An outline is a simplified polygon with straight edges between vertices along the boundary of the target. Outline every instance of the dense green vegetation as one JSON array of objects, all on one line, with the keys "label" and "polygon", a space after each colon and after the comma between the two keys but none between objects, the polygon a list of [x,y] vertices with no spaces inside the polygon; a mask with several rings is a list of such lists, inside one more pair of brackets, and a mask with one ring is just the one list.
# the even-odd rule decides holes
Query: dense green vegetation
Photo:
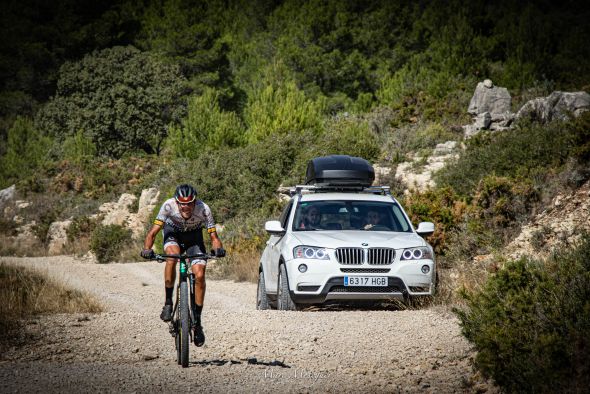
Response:
[{"label": "dense green vegetation", "polygon": [[[115,199],[122,191],[138,195],[144,187],[158,187],[164,200],[178,183],[192,182],[224,228],[222,237],[230,252],[230,264],[240,263],[240,278],[250,279],[265,238],[262,223],[281,210],[276,187],[301,182],[307,160],[315,156],[338,153],[359,156],[393,169],[413,153],[423,154],[445,140],[463,140],[460,125],[470,122],[466,110],[476,83],[488,77],[511,91],[514,109],[530,98],[547,95],[553,90],[590,90],[590,15],[582,1],[521,3],[505,0],[490,5],[487,1],[291,0],[222,0],[102,1],[27,0],[6,2],[0,22],[0,189],[16,183],[19,195],[35,204],[23,213],[25,221],[35,220],[34,232],[44,244],[51,221],[74,218],[68,234],[73,252],[91,248],[105,261],[115,259],[130,234],[120,227],[105,227],[86,217],[102,202]],[[577,187],[590,178],[590,114],[572,121],[549,123],[521,122],[513,130],[478,136],[467,141],[461,157],[437,175],[437,189],[402,196],[403,186],[392,177],[387,180],[415,221],[435,221],[437,230],[430,242],[435,246],[441,267],[463,271],[463,284],[474,290],[463,318],[467,336],[479,346],[482,356],[477,365],[509,390],[521,390],[524,380],[494,368],[498,361],[485,352],[497,345],[477,333],[496,324],[496,315],[469,322],[486,304],[490,290],[517,277],[553,278],[553,263],[518,262],[501,272],[481,291],[492,267],[472,264],[473,257],[497,252],[534,213],[542,209],[558,190]],[[514,302],[527,304],[535,282],[514,289]],[[446,287],[443,275],[438,299],[456,301],[455,288]],[[529,349],[507,347],[518,364]],[[496,299],[496,314],[513,300]],[[12,235],[16,224],[2,226]]]},{"label": "dense green vegetation", "polygon": [[[136,152],[159,153],[163,139],[171,132],[174,144],[186,140],[213,148],[258,142],[267,135],[311,129],[318,133],[325,132],[324,118],[341,112],[362,113],[383,105],[398,111],[396,123],[415,118],[453,123],[462,115],[475,81],[487,76],[518,94],[529,88],[545,91],[554,87],[581,88],[588,84],[590,49],[584,44],[590,30],[577,2],[555,5],[544,2],[528,3],[524,8],[505,0],[491,7],[482,1],[464,2],[316,1],[145,1],[74,2],[29,0],[24,2],[9,2],[3,11],[0,114],[1,155],[11,147],[7,138],[16,116],[35,117],[39,134],[55,138],[57,143],[80,131],[93,140],[100,155],[115,157]],[[1,187],[10,182],[3,175]],[[190,107],[187,119],[182,107]]]},{"label": "dense green vegetation", "polygon": [[475,363],[486,375],[490,376],[508,392],[584,392],[590,383],[590,365],[587,352],[590,335],[590,269],[588,257],[590,253],[590,238],[586,234],[575,248],[557,253],[545,261],[537,261],[524,258],[510,263],[496,274],[491,276],[482,291],[477,293],[464,293],[469,309],[458,311],[464,334],[475,344],[478,351]]}]

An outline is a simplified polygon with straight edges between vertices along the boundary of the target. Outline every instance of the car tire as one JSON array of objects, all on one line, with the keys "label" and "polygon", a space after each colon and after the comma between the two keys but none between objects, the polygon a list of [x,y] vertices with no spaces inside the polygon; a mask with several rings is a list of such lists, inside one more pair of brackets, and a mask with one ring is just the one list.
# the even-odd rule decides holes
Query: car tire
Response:
[{"label": "car tire", "polygon": [[264,272],[261,270],[259,274],[257,293],[256,308],[258,310],[266,310],[270,309],[270,304],[269,299],[267,295],[265,287]]},{"label": "car tire", "polygon": [[280,264],[279,269],[279,273],[277,295],[277,310],[297,310],[298,308],[296,303],[291,298],[289,289],[287,273],[286,268],[284,264]]}]

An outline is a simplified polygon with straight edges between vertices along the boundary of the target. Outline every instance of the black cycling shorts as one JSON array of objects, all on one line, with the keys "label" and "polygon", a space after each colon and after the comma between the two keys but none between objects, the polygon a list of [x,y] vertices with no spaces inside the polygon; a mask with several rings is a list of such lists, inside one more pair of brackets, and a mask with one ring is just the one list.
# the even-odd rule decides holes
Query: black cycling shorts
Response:
[{"label": "black cycling shorts", "polygon": [[[163,245],[164,251],[168,245],[178,245],[180,248],[180,254],[185,252],[190,255],[192,254],[205,253],[205,249],[202,232],[202,229],[199,229],[185,232],[177,231],[172,226],[166,225],[164,227]],[[199,260],[199,262],[204,262],[204,260]]]}]

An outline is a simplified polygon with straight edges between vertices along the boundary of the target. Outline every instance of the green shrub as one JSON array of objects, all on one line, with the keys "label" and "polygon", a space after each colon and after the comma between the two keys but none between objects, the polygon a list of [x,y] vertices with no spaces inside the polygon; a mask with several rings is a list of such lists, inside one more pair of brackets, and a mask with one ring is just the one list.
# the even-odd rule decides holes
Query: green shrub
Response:
[{"label": "green shrub", "polygon": [[34,175],[37,169],[45,163],[47,159],[48,146],[51,146],[51,139],[38,131],[33,125],[32,120],[22,117],[18,117],[14,122],[8,133],[6,144],[6,153],[0,157],[0,189],[4,188],[18,181]]},{"label": "green shrub", "polygon": [[320,135],[315,143],[310,145],[311,151],[314,156],[320,156],[332,154],[341,154],[359,157],[372,161],[379,157],[380,151],[380,145],[375,133],[370,130],[367,122],[360,119],[343,117],[332,119],[326,123],[326,131]]},{"label": "green shrub", "polygon": [[66,62],[60,69],[56,95],[38,112],[36,119],[37,126],[46,133],[62,140],[81,131],[92,138],[99,154],[118,158],[131,151],[144,151],[148,153],[159,153],[163,140],[167,134],[167,126],[172,122],[177,122],[184,113],[183,90],[186,80],[181,74],[178,66],[166,63],[156,58],[153,54],[142,52],[132,46],[122,47],[114,47],[87,54],[82,60],[75,62]]},{"label": "green shrub", "polygon": [[538,198],[538,192],[533,188],[532,181],[525,179],[512,180],[512,178],[492,176],[485,177],[481,180],[475,193],[473,203],[478,209],[478,215],[494,226],[509,226],[526,218],[531,208]]},{"label": "green shrub", "polygon": [[94,219],[87,216],[80,216],[73,219],[70,225],[67,227],[66,232],[67,238],[69,242],[76,242],[79,238],[86,237],[90,236],[94,231],[98,225],[98,219]]},{"label": "green shrub", "polygon": [[584,127],[578,126],[583,120],[568,122],[555,121],[547,125],[531,123],[524,123],[510,130],[493,133],[481,133],[467,141],[467,148],[457,162],[449,164],[435,175],[435,179],[438,185],[445,186],[450,186],[460,194],[465,195],[472,195],[482,179],[490,174],[502,177],[510,177],[537,178],[541,182],[533,186],[538,187],[543,186],[543,177],[550,169],[562,166],[577,148],[587,142],[582,139]]},{"label": "green shrub", "polygon": [[92,139],[85,135],[81,130],[70,136],[66,137],[62,144],[61,144],[63,151],[62,157],[67,160],[79,165],[91,159],[95,156],[97,151],[96,146],[93,142]]},{"label": "green shrub", "polygon": [[269,85],[259,90],[253,91],[244,110],[244,117],[248,127],[246,138],[250,144],[258,142],[269,136],[292,133],[299,133],[308,130],[319,133],[323,130],[322,121],[323,105],[321,101],[313,101],[305,97],[304,93],[291,81],[277,86]]},{"label": "green shrub", "polygon": [[467,212],[467,206],[449,187],[444,189],[430,190],[423,192],[417,192],[410,194],[404,198],[403,204],[412,222],[416,225],[420,222],[425,221],[429,221],[435,223],[435,233],[427,239],[433,247],[436,253],[444,253],[447,247],[449,233],[457,228],[463,220]]},{"label": "green shrub", "polygon": [[586,111],[574,121],[572,127],[574,143],[575,147],[573,153],[580,163],[590,163],[590,111]]},{"label": "green shrub", "polygon": [[125,247],[131,242],[132,236],[131,230],[119,225],[98,225],[92,233],[90,241],[90,249],[96,256],[99,263],[107,263],[113,261],[119,257]]},{"label": "green shrub", "polygon": [[590,385],[590,360],[588,353],[590,340],[590,237],[586,234],[575,249],[558,252],[546,261],[537,261],[524,258],[510,263],[490,277],[483,290],[474,293],[462,292],[467,304],[467,309],[456,311],[460,319],[463,333],[477,348],[476,365],[485,375],[491,377],[507,392],[585,392]]},{"label": "green shrub", "polygon": [[[130,156],[115,160],[85,156],[78,160],[65,160],[48,163],[43,169],[43,175],[53,180],[47,187],[53,192],[60,194],[62,199],[67,194],[77,194],[88,199],[102,200],[103,203],[106,198],[117,199],[122,192],[139,194],[143,187],[144,178],[155,169],[155,165],[160,159],[154,156],[146,157],[138,157]],[[80,198],[75,203],[81,205],[87,205],[88,201]],[[76,216],[87,213],[82,211],[71,214]]]},{"label": "green shrub", "polygon": [[166,144],[172,148],[172,152],[178,157],[193,158],[198,158],[205,148],[218,148],[226,146],[230,147],[240,145],[244,138],[244,127],[238,116],[233,112],[222,111],[219,104],[220,93],[208,87],[201,96],[193,97],[189,100],[188,109],[188,116],[182,121],[182,125],[177,127],[172,126]]}]

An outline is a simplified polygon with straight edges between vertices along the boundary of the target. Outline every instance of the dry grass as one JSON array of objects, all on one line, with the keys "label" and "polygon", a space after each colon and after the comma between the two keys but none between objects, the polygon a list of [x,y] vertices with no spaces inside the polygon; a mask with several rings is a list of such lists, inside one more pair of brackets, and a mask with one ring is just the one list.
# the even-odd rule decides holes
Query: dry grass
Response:
[{"label": "dry grass", "polygon": [[229,279],[237,281],[246,281],[254,283],[258,282],[258,270],[261,253],[257,249],[237,250],[228,249],[227,257],[221,260],[216,261],[212,266],[210,271],[210,276],[215,279]]},{"label": "dry grass", "polygon": [[0,313],[0,342],[5,343],[12,340],[17,330],[21,325],[23,320],[38,314],[57,313],[97,313],[103,310],[101,306],[96,300],[86,293],[68,288],[31,269],[0,263]]},{"label": "dry grass", "polygon": [[480,259],[476,258],[469,261],[462,261],[454,262],[452,267],[438,268],[438,283],[436,296],[433,301],[435,305],[444,305],[453,307],[465,304],[465,300],[460,295],[460,290],[466,290],[472,292],[481,290],[485,284],[490,274],[494,272],[498,269],[500,258],[492,255]]},{"label": "dry grass", "polygon": [[17,239],[16,237],[0,234],[0,256],[29,256],[33,257],[46,255],[46,248],[36,237],[29,237],[25,239]]}]

